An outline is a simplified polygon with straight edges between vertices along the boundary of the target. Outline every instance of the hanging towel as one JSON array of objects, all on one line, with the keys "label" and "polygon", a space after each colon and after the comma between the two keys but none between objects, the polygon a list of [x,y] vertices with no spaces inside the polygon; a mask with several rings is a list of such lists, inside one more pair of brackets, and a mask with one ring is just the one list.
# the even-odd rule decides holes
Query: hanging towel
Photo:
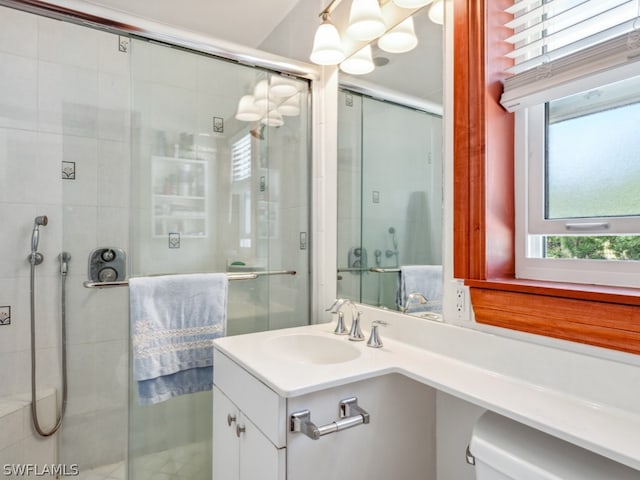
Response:
[{"label": "hanging towel", "polygon": [[398,279],[396,303],[401,310],[406,304],[408,296],[412,293],[421,293],[429,302],[425,305],[416,304],[411,307],[411,312],[429,311],[441,313],[442,309],[442,265],[416,265],[412,266],[401,266]]},{"label": "hanging towel", "polygon": [[158,403],[174,396],[212,389],[213,379],[213,339],[224,335],[226,331],[226,322],[228,279],[226,274],[216,274],[168,275],[164,276],[131,278],[129,282],[133,361],[133,376],[138,385],[139,403],[143,405]]}]

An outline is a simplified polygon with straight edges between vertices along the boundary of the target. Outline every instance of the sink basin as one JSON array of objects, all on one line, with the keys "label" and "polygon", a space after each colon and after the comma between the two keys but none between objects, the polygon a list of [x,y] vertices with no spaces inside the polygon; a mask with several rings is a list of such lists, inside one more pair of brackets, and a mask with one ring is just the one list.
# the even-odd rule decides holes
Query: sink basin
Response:
[{"label": "sink basin", "polygon": [[292,334],[279,336],[266,341],[265,348],[271,354],[285,360],[310,364],[329,364],[340,363],[350,361],[360,356],[360,351],[344,337],[335,338],[306,334]]}]

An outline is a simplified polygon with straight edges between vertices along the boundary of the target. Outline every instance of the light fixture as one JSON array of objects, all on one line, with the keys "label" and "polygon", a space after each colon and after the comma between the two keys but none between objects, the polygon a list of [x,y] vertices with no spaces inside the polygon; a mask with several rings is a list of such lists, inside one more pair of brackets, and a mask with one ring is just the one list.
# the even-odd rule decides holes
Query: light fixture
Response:
[{"label": "light fixture", "polygon": [[345,57],[342,47],[340,36],[337,29],[329,19],[329,13],[325,11],[321,14],[323,22],[318,28],[315,34],[312,52],[310,56],[311,62],[320,65],[338,65]]},{"label": "light fixture", "polygon": [[415,32],[413,17],[409,17],[378,39],[378,46],[383,50],[390,53],[402,53],[410,51],[417,46],[418,42]]},{"label": "light fixture", "polygon": [[442,25],[444,22],[444,0],[435,0],[431,6],[428,13],[430,20],[435,23]]},{"label": "light fixture", "polygon": [[369,41],[374,39],[383,34],[386,30],[386,26],[383,18],[378,0],[353,0],[351,7],[348,26],[346,32],[353,39],[361,41]]},{"label": "light fixture", "polygon": [[237,120],[250,122],[259,120],[262,116],[262,112],[255,104],[255,98],[251,95],[244,95],[240,100],[238,106],[237,112],[235,116]]},{"label": "light fixture", "polygon": [[300,94],[299,92],[288,98],[281,104],[277,107],[277,111],[284,116],[296,116],[300,114]]},{"label": "light fixture", "polygon": [[289,97],[296,94],[299,90],[298,85],[294,80],[284,77],[277,75],[272,75],[270,81],[270,93],[278,97]]},{"label": "light fixture", "polygon": [[399,7],[404,8],[411,9],[420,8],[426,6],[434,0],[393,0],[393,3]]},{"label": "light fixture", "polygon": [[254,99],[255,104],[259,109],[267,111],[275,108],[276,104],[271,97],[269,89],[269,84],[267,80],[260,80],[256,85],[254,89]]},{"label": "light fixture", "polygon": [[266,112],[264,116],[261,120],[262,123],[268,126],[272,126],[277,127],[284,125],[284,121],[281,114],[276,110],[271,110]]},{"label": "light fixture", "polygon": [[369,73],[374,70],[375,66],[372,57],[371,45],[367,44],[367,45],[345,60],[340,65],[340,69],[346,73],[356,75],[361,75]]}]

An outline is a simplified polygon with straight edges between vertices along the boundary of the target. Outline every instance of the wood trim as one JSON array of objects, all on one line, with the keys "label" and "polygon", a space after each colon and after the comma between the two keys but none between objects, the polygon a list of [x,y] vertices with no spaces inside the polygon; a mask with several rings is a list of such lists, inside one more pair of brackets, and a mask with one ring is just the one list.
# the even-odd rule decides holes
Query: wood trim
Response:
[{"label": "wood trim", "polygon": [[484,168],[478,168],[484,166],[484,129],[469,121],[470,117],[482,121],[484,117],[482,96],[478,90],[484,83],[484,68],[482,49],[475,46],[483,45],[483,35],[476,26],[483,30],[484,23],[481,3],[464,0],[456,0],[454,4],[454,126],[454,159],[453,163],[454,199],[454,249],[455,255],[454,276],[458,278],[485,278],[485,253],[484,236],[473,233],[484,230],[484,203],[478,203],[476,199],[484,199]]},{"label": "wood trim", "polygon": [[503,73],[507,65],[503,54],[508,45],[502,40],[508,33],[503,29],[504,10],[512,0],[454,0],[454,164],[454,277],[463,279],[470,288],[476,322],[633,353],[640,354],[640,289],[622,289],[593,286],[522,281],[514,278],[515,255],[514,244],[515,232],[513,170],[513,116],[502,109],[498,102],[502,89]]},{"label": "wood trim", "polygon": [[640,354],[640,308],[630,305],[606,303],[590,300],[555,297],[524,292],[501,291],[492,289],[471,288],[471,298],[476,320],[480,323],[567,340],[633,353]]}]

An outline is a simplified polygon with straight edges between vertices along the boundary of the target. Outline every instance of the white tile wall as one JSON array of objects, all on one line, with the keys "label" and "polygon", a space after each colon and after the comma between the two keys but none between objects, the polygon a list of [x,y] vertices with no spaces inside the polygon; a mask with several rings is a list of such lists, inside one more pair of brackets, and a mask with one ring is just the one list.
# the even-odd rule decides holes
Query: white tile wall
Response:
[{"label": "white tile wall", "polygon": [[[56,436],[44,439],[34,436],[31,422],[30,397],[22,396],[6,396],[0,398],[0,465],[24,463],[31,463],[41,465],[50,465],[56,463]],[[37,403],[39,418],[42,428],[49,429],[55,420],[55,413],[56,395],[54,390],[49,389],[40,393]]]},{"label": "white tile wall", "polygon": [[[60,284],[58,255],[63,249],[72,255],[67,283],[69,398],[65,423],[71,431],[60,438],[60,462],[92,466],[124,459],[126,451],[128,292],[92,291],[83,288],[89,251],[99,246],[117,246],[128,250],[130,132],[129,54],[118,51],[118,36],[1,7],[0,12],[0,138],[0,252],[0,305],[12,306],[11,325],[0,327],[0,365],[12,365],[1,372],[0,397],[14,397],[30,391],[29,328],[29,265],[26,259],[35,215],[48,215],[49,225],[41,227],[40,249],[46,261],[37,267],[36,294],[37,385],[39,391],[60,391]],[[29,425],[28,398],[24,397],[19,411],[0,420],[0,463],[33,460],[54,452],[48,444],[33,436]],[[75,162],[76,180],[62,180],[62,162]],[[22,420],[23,431],[16,432],[18,415]]]}]

